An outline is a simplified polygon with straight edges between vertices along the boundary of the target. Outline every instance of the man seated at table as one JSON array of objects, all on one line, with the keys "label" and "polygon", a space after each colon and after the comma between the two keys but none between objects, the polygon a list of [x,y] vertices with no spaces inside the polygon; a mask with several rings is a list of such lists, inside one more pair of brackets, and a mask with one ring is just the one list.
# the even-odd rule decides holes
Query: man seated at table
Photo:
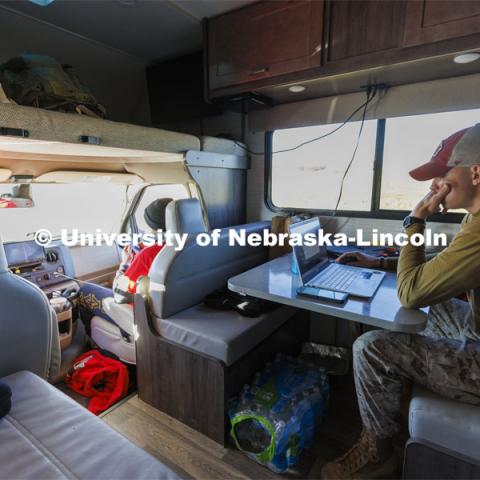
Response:
[{"label": "man seated at table", "polygon": [[[401,467],[401,458],[393,448],[393,442],[401,429],[401,406],[403,385],[411,382],[423,385],[440,395],[468,403],[480,405],[480,153],[480,124],[453,134],[443,141],[429,162],[410,172],[414,179],[422,181],[433,179],[429,193],[418,204],[404,222],[405,231],[410,238],[415,233],[424,233],[426,219],[437,212],[463,208],[468,212],[462,223],[461,229],[447,248],[431,260],[427,261],[424,246],[408,245],[402,248],[399,259],[386,259],[385,267],[397,268],[397,290],[402,305],[409,308],[430,306],[427,327],[420,335],[379,330],[368,332],[357,339],[353,346],[355,385],[363,426],[363,432],[358,442],[344,455],[322,467],[322,478],[390,478]],[[355,251],[356,260],[348,264],[377,268],[382,264],[378,258]],[[467,293],[468,302],[454,298]]]}]

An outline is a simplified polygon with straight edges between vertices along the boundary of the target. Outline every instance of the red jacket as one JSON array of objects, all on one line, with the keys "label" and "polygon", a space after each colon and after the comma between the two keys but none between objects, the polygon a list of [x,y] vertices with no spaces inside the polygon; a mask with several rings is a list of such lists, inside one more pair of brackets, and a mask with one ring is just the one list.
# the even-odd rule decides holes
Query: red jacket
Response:
[{"label": "red jacket", "polygon": [[92,350],[85,353],[76,359],[71,370],[67,373],[66,382],[69,388],[82,395],[91,399],[88,405],[88,409],[97,416],[124,397],[128,393],[129,381],[129,374],[126,366],[119,361],[103,355],[98,350]]},{"label": "red jacket", "polygon": [[126,271],[125,275],[129,280],[129,284],[128,291],[131,293],[136,293],[136,282],[140,276],[147,276],[154,259],[164,246],[156,244],[151,246],[143,248],[135,257],[131,264]]}]

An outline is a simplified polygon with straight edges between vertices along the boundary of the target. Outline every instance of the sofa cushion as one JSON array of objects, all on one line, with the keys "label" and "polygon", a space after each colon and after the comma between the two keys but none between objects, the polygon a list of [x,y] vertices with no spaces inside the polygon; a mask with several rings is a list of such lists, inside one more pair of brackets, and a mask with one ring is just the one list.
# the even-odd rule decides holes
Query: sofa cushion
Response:
[{"label": "sofa cushion", "polygon": [[0,381],[0,419],[4,417],[4,416],[8,414],[11,408],[11,397],[12,393],[10,387],[5,383]]},{"label": "sofa cushion", "polygon": [[97,479],[175,479],[179,476],[150,455],[134,445],[92,414],[54,387],[32,373],[23,371],[1,379],[11,387],[13,393],[11,413],[0,420],[0,479],[22,478],[23,479],[56,478]]},{"label": "sofa cushion", "polygon": [[210,356],[222,361],[227,365],[231,365],[255,347],[279,328],[297,311],[293,308],[284,306],[255,318],[245,317],[233,311],[226,311],[210,309],[201,303],[180,312],[166,319],[156,319],[156,325],[159,334],[170,341],[180,344],[190,349]]},{"label": "sofa cushion", "polygon": [[409,411],[409,429],[411,437],[425,440],[432,444],[445,448],[476,460],[480,460],[480,450],[478,446],[480,435],[480,406],[471,405],[448,399],[439,396],[421,387],[415,387]]}]

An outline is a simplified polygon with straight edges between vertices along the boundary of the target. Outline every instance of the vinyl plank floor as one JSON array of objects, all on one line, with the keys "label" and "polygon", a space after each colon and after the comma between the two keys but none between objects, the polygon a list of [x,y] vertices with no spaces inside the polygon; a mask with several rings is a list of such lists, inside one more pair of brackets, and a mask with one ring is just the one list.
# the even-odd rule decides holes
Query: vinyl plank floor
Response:
[{"label": "vinyl plank floor", "polygon": [[260,480],[286,478],[299,478],[314,479],[319,478],[320,469],[324,463],[343,453],[354,444],[360,433],[360,422],[353,384],[351,376],[332,378],[330,411],[319,428],[314,448],[304,451],[302,462],[297,468],[283,475],[277,475],[244,455],[233,446],[225,448],[187,426],[143,402],[135,396],[105,415],[102,419],[119,432],[185,477],[199,480],[250,479]]},{"label": "vinyl plank floor", "polygon": [[82,407],[87,408],[90,400],[90,398],[85,397],[77,393],[69,388],[65,382],[61,382],[61,383],[55,385],[55,387],[74,400],[82,406]]}]

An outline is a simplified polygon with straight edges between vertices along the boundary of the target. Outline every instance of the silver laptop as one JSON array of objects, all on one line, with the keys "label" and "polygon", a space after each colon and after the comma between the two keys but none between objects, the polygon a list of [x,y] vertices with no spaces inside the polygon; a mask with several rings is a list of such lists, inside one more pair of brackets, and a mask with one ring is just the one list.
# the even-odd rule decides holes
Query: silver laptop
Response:
[{"label": "silver laptop", "polygon": [[[356,296],[370,298],[374,295],[385,275],[385,272],[364,268],[351,266],[329,261],[326,247],[316,244],[312,246],[294,246],[293,251],[301,279],[304,286],[318,288],[347,293]],[[317,217],[290,225],[289,229],[291,234],[295,233],[303,236],[307,233],[312,233],[317,236],[320,229],[320,223]]]}]

